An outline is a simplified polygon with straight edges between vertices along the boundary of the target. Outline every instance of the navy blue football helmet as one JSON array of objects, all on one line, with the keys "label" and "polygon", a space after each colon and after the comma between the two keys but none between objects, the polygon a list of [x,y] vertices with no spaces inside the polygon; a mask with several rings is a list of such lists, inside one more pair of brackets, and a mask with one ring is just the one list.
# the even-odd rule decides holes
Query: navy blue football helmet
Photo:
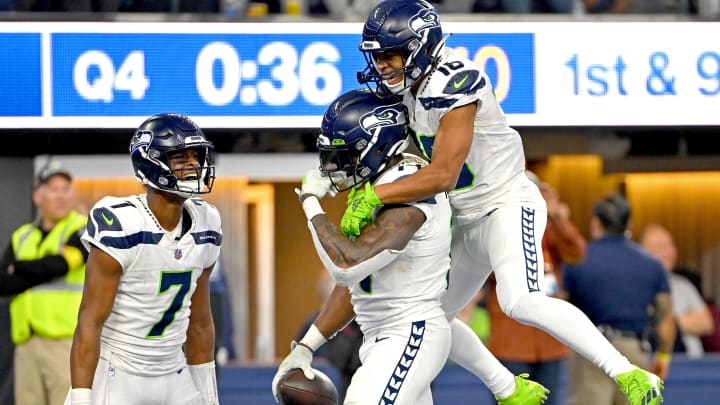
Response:
[{"label": "navy blue football helmet", "polygon": [[[419,78],[430,70],[444,42],[438,13],[431,4],[423,0],[386,0],[375,6],[370,12],[364,26],[360,48],[367,63],[365,70],[357,73],[357,79],[360,84],[366,84],[381,97],[391,94],[402,94],[414,84]],[[390,77],[384,76],[378,71],[374,54],[382,51],[400,51],[405,64],[402,73],[405,80],[397,85],[388,85],[386,80],[396,76],[396,71]]]},{"label": "navy blue football helmet", "polygon": [[[130,142],[130,153],[136,178],[141,183],[162,191],[173,193],[188,198],[197,194],[205,194],[211,191],[215,179],[214,156],[214,148],[212,143],[207,140],[203,132],[194,122],[184,115],[176,114],[160,114],[151,117],[144,121],[136,131]],[[191,149],[197,151],[199,166],[194,176],[178,178],[171,168],[169,157],[173,152],[181,151]]]},{"label": "navy blue football helmet", "polygon": [[357,89],[343,94],[332,103],[324,115],[317,141],[321,166],[320,171],[331,179],[336,189],[340,192],[360,185],[376,176],[394,156],[405,150],[408,145],[408,131],[405,107],[397,100],[380,99],[367,89]]}]

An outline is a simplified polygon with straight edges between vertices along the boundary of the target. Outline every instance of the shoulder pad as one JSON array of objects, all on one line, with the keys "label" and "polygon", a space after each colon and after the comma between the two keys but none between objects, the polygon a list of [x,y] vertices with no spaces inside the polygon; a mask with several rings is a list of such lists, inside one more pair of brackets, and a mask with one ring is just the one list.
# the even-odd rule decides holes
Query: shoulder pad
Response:
[{"label": "shoulder pad", "polygon": [[219,228],[221,223],[220,214],[217,208],[212,204],[200,198],[190,198],[185,203],[185,207],[194,212],[199,220],[203,221],[202,226],[212,229]]},{"label": "shoulder pad", "polygon": [[[139,212],[136,206],[137,202],[127,199],[112,197],[105,197],[94,205],[89,214],[87,226],[87,231],[93,238],[97,232],[111,231],[116,232],[120,231],[129,232],[128,226],[137,223],[137,219]],[[122,216],[122,224],[120,219]]]},{"label": "shoulder pad", "polygon": [[485,86],[486,82],[484,77],[481,76],[479,70],[467,70],[459,72],[453,74],[447,82],[443,90],[443,93],[448,94],[473,94],[478,90]]}]

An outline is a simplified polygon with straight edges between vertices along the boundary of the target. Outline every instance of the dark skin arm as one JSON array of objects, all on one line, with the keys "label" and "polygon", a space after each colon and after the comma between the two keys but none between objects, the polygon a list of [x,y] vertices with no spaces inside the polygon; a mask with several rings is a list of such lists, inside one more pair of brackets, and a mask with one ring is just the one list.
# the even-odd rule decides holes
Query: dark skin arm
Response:
[{"label": "dark skin arm", "polygon": [[355,315],[350,298],[351,296],[348,289],[342,286],[335,286],[329,297],[325,301],[320,312],[313,323],[326,339],[334,335],[341,330],[354,319]]},{"label": "dark skin arm", "polygon": [[[672,312],[672,303],[670,294],[666,293],[661,293],[656,295],[655,306],[657,324],[658,346],[658,352],[667,354],[672,353],[676,335],[676,329]],[[656,358],[652,361],[651,370],[656,374],[663,379],[667,377],[669,370],[669,362]]]},{"label": "dark skin arm", "polygon": [[214,360],[214,351],[215,333],[213,320],[211,312],[209,280],[211,272],[215,264],[203,270],[202,275],[198,278],[196,290],[193,294],[191,301],[189,326],[186,335],[185,352],[188,364],[193,365],[208,363]]},{"label": "dark skin arm", "polygon": [[[387,249],[402,250],[425,221],[425,215],[421,210],[415,207],[402,205],[384,207],[375,221],[364,228],[358,238],[351,240],[344,236],[329,219],[326,215],[316,215],[311,221],[325,250],[336,265],[346,268],[362,262]],[[350,299],[351,295],[346,287],[336,286],[324,304],[314,323],[321,333],[327,338],[332,336],[343,328],[354,318],[355,314]]]},{"label": "dark skin arm", "polygon": [[385,206],[375,221],[364,228],[360,236],[354,240],[350,240],[339,231],[326,215],[317,215],[311,220],[323,247],[337,267],[347,268],[367,260],[387,249],[403,250],[416,231],[421,227],[425,220],[425,216],[421,210],[415,207],[403,205]]},{"label": "dark skin arm", "polygon": [[72,388],[91,388],[95,371],[99,357],[100,339],[102,328],[112,309],[120,279],[122,269],[120,263],[99,248],[93,247],[90,252],[86,267],[86,274],[82,299],[79,311],[77,328],[74,335],[70,358],[71,374]]},{"label": "dark skin arm", "polygon": [[384,205],[418,201],[441,192],[449,192],[455,188],[462,168],[470,150],[474,131],[474,121],[477,108],[477,104],[473,103],[449,111],[442,117],[433,146],[431,163],[411,175],[390,183],[377,186],[374,191]]}]

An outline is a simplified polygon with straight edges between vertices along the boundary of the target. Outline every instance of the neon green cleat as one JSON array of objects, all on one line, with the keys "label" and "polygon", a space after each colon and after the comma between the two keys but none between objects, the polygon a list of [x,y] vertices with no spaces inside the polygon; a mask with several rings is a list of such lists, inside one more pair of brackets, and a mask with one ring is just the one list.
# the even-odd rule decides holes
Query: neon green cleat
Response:
[{"label": "neon green cleat", "polygon": [[616,382],[621,390],[626,396],[632,405],[656,405],[663,402],[662,391],[665,383],[659,377],[652,373],[637,367],[634,370],[617,375]]},{"label": "neon green cleat", "polygon": [[527,379],[530,375],[525,373],[515,377],[516,389],[509,397],[502,399],[495,397],[499,405],[538,405],[544,403],[550,391],[540,384],[536,382]]}]

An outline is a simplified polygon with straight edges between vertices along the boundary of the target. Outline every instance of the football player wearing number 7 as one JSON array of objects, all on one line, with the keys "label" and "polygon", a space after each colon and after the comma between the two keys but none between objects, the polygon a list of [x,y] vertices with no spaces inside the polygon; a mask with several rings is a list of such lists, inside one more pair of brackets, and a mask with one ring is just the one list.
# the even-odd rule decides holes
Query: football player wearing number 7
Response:
[{"label": "football player wearing number 7", "polygon": [[214,180],[213,145],[189,118],[175,114],[161,114],[147,119],[137,130],[130,143],[130,152],[136,178],[146,186],[146,194],[124,197],[104,197],[92,208],[83,242],[89,250],[84,291],[70,358],[72,387],[65,404],[122,404],[126,405],[151,403],[212,405],[218,403],[214,358],[214,333],[209,296],[209,276],[219,255],[222,237],[220,216],[216,208],[194,196],[210,192]]},{"label": "football player wearing number 7", "polygon": [[[356,236],[362,227],[371,221],[376,207],[418,200],[440,192],[448,192],[454,215],[452,258],[449,293],[442,298],[445,310],[451,318],[471,299],[493,270],[497,279],[497,295],[502,311],[515,320],[544,330],[601,368],[614,379],[633,405],[656,405],[662,401],[662,382],[659,377],[633,365],[612,346],[581,311],[567,302],[546,296],[543,290],[543,272],[537,269],[543,261],[540,245],[547,219],[546,205],[538,189],[524,173],[525,156],[519,134],[507,124],[505,115],[494,95],[489,77],[471,61],[445,45],[438,14],[431,5],[421,0],[388,0],[379,4],[371,10],[364,26],[360,49],[368,62],[367,68],[357,78],[379,94],[401,96],[409,114],[409,123],[416,143],[431,163],[411,175],[394,182],[375,186],[369,184],[350,201],[342,222],[343,233]],[[450,357],[479,376],[496,395],[512,386],[512,375],[499,367],[479,341],[457,322],[453,322],[453,343]]]}]

